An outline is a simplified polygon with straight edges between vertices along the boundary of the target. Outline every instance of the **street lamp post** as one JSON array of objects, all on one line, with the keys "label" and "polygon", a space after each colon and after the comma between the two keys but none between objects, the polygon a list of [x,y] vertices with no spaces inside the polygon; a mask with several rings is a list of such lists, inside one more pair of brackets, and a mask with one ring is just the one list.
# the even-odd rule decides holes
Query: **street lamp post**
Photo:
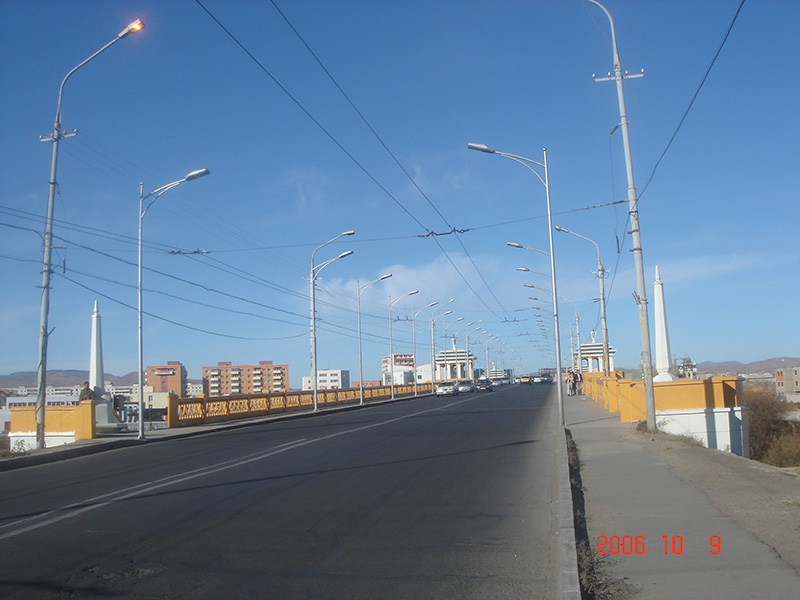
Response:
[{"label": "street lamp post", "polygon": [[315,323],[316,319],[315,314],[315,282],[318,275],[324,267],[335,261],[350,255],[354,252],[352,251],[345,251],[338,256],[315,267],[315,255],[318,250],[342,237],[352,235],[356,232],[352,230],[348,230],[320,245],[312,252],[309,280],[310,290],[310,361],[313,396],[313,411],[318,412],[318,403],[317,398],[318,394],[316,340]]},{"label": "street lamp post", "polygon": [[112,40],[67,73],[60,85],[53,132],[50,136],[42,137],[40,141],[52,141],[52,147],[48,200],[44,239],[39,339],[39,356],[37,377],[38,385],[36,408],[36,441],[38,450],[44,448],[46,388],[47,352],[50,332],[49,325],[50,288],[54,202],[57,188],[57,169],[59,142],[63,137],[72,137],[75,133],[64,134],[61,129],[62,98],[65,85],[71,75],[119,40],[143,28],[144,24],[138,19],[129,25]]},{"label": "street lamp post", "polygon": [[426,307],[419,309],[412,314],[412,331],[414,364],[413,368],[414,382],[414,395],[416,398],[418,394],[417,387],[417,367],[416,344],[416,335],[415,320],[419,313],[438,304],[438,302],[434,301],[427,305]]},{"label": "street lamp post", "polygon": [[[514,161],[523,166],[533,173],[545,187],[548,219],[549,251],[553,304],[553,316],[555,331],[556,370],[559,381],[557,391],[560,420],[561,425],[565,426],[565,422],[561,374],[560,333],[559,326],[556,277],[553,238],[553,230],[549,183],[549,175],[546,148],[543,148],[543,162],[541,163],[528,158],[496,151],[487,145],[470,143],[467,148],[491,154],[495,154]],[[535,252],[542,253],[533,249],[524,247],[519,244],[509,242],[508,245],[529,250]],[[531,165],[536,165],[544,169],[544,179]]]},{"label": "street lamp post", "polygon": [[357,307],[358,321],[359,375],[360,405],[364,405],[363,379],[362,346],[361,323],[361,318],[360,301],[363,291],[373,284],[391,277],[391,274],[386,274],[361,286],[357,280]]},{"label": "street lamp post", "polygon": [[450,377],[449,361],[447,358],[447,350],[448,352],[447,343],[447,339],[446,332],[448,325],[464,320],[464,317],[460,317],[444,324],[443,329],[444,346],[445,354],[445,366],[447,374],[447,379],[451,378]]},{"label": "street lamp post", "polygon": [[389,322],[390,344],[389,362],[390,364],[390,377],[391,399],[394,400],[394,368],[393,345],[392,330],[393,332],[392,321],[392,310],[394,305],[401,300],[409,296],[417,294],[419,290],[414,290],[393,300],[389,296]]},{"label": "street lamp post", "polygon": [[609,361],[609,350],[607,326],[606,313],[606,306],[604,290],[604,285],[605,271],[602,262],[598,244],[593,240],[589,238],[558,226],[555,226],[556,231],[568,233],[592,243],[595,247],[597,251],[597,270],[599,281],[601,312],[602,335],[604,371],[604,376],[609,376],[610,372]]},{"label": "street lamp post", "polygon": [[[142,441],[145,437],[144,432],[144,389],[143,372],[144,368],[143,357],[143,334],[142,285],[142,223],[145,215],[152,205],[162,194],[187,181],[191,181],[207,175],[211,172],[207,168],[193,171],[181,179],[172,182],[160,187],[144,196],[143,191],[143,182],[140,182],[140,193],[138,217],[138,307],[137,311],[138,317],[138,408],[139,412],[138,421],[138,439]],[[152,198],[146,207],[144,207],[144,200]]]},{"label": "street lamp post", "polygon": [[638,201],[633,173],[628,122],[623,87],[623,79],[627,77],[639,77],[643,74],[629,75],[623,74],[617,46],[613,19],[607,9],[596,0],[586,0],[602,9],[610,22],[614,73],[614,77],[595,78],[595,81],[615,80],[616,84],[627,176],[629,213],[631,222],[632,250],[634,254],[637,286],[636,299],[639,316],[642,364],[645,399],[647,430],[655,432],[656,422],[651,349],[648,312],[638,209]]},{"label": "street lamp post", "polygon": [[[435,320],[448,314],[452,314],[452,310],[447,310],[447,311],[438,316],[434,316],[435,311],[431,313],[430,325],[431,343],[431,390],[433,393],[435,387],[436,379],[435,348]],[[448,305],[455,301],[453,297],[450,300],[443,304],[440,308]]]},{"label": "street lamp post", "polygon": [[[474,325],[482,320],[474,322],[470,322],[456,330],[454,334],[456,349],[457,350],[458,346],[457,337],[460,332],[466,328],[470,326]],[[467,378],[467,373],[469,365],[468,356],[468,345],[467,348],[467,353],[465,356],[465,362],[463,376],[461,377],[457,377],[457,379]],[[456,359],[457,371],[461,361],[458,360],[458,354],[456,354]],[[465,343],[468,344],[467,340],[468,338],[465,334]],[[471,375],[469,378],[471,379]]]}]

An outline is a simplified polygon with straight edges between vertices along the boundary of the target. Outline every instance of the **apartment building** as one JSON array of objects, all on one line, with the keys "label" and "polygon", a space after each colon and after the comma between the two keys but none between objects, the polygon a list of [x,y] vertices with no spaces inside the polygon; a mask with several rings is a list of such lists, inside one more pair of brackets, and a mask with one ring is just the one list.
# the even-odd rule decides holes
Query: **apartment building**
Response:
[{"label": "apartment building", "polygon": [[[317,390],[332,389],[346,389],[350,388],[350,374],[349,370],[319,369],[317,372]],[[302,390],[307,391],[312,390],[312,380],[310,376],[303,376],[301,384]]]},{"label": "apartment building", "polygon": [[145,373],[145,386],[151,386],[154,393],[167,393],[171,392],[176,394],[180,397],[186,397],[187,377],[187,371],[183,364],[178,361],[168,361],[166,365],[158,366],[147,366]]},{"label": "apartment building", "polygon": [[275,364],[271,361],[259,361],[258,365],[234,365],[230,362],[220,362],[215,366],[207,366],[202,368],[203,391],[206,396],[220,396],[246,394],[254,394],[287,391],[289,387],[288,365]]}]

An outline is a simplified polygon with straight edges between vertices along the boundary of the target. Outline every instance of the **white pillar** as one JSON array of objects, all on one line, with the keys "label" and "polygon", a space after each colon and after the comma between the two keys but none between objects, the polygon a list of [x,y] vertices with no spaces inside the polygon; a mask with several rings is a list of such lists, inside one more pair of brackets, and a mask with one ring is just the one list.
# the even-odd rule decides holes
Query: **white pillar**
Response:
[{"label": "white pillar", "polygon": [[95,401],[100,401],[105,392],[104,387],[104,374],[102,348],[101,319],[99,312],[98,301],[94,301],[94,308],[91,323],[91,343],[90,354],[89,377],[89,384],[94,393]]},{"label": "white pillar", "polygon": [[654,382],[662,382],[677,381],[678,378],[671,373],[671,355],[668,332],[663,285],[660,279],[660,271],[658,266],[656,266],[656,277],[654,285],[654,307],[656,370],[657,374],[653,379]]}]

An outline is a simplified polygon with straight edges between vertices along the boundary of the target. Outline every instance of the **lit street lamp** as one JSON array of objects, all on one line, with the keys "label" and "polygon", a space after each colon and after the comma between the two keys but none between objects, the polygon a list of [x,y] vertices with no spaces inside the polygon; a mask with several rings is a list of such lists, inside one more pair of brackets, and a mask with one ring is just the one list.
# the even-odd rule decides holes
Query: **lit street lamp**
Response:
[{"label": "lit street lamp", "polygon": [[[206,168],[190,172],[183,178],[160,187],[145,196],[143,192],[143,182],[140,182],[140,192],[138,226],[138,356],[138,402],[139,416],[138,439],[144,440],[144,388],[143,373],[144,368],[143,359],[143,330],[142,321],[143,317],[142,302],[142,222],[145,215],[156,200],[163,194],[173,188],[187,181],[191,181],[207,175],[211,172]],[[143,208],[144,201],[152,197],[146,208]]]},{"label": "lit street lamp", "polygon": [[40,326],[39,331],[39,360],[37,377],[38,389],[36,408],[36,435],[37,449],[45,448],[45,414],[46,392],[47,352],[50,332],[49,325],[50,288],[54,202],[57,186],[57,168],[59,143],[62,138],[74,136],[76,132],[65,134],[61,129],[62,98],[65,85],[71,75],[119,40],[143,28],[144,24],[138,19],[129,25],[112,40],[67,73],[60,85],[53,132],[50,136],[42,137],[40,141],[52,141],[52,147],[48,199],[44,241]]},{"label": "lit street lamp", "polygon": [[604,288],[604,283],[605,271],[601,259],[600,251],[598,245],[594,240],[561,227],[555,226],[556,231],[568,233],[592,243],[596,247],[597,253],[597,271],[599,280],[600,292],[601,315],[604,373],[605,376],[609,376],[610,372],[609,361],[609,352],[608,337],[606,315],[606,306]]},{"label": "lit street lamp", "polygon": [[361,286],[357,280],[357,306],[358,320],[359,364],[359,375],[360,405],[363,405],[364,401],[363,382],[362,351],[361,318],[360,301],[363,291],[373,284],[391,277],[391,274],[386,274]]},{"label": "lit street lamp", "polygon": [[[555,262],[554,254],[552,217],[549,184],[549,176],[546,147],[543,151],[543,159],[542,163],[520,156],[497,151],[486,145],[470,143],[467,148],[491,154],[495,154],[514,161],[523,166],[533,173],[545,187],[548,221],[549,247],[549,253],[551,272],[551,280],[553,303],[553,316],[555,328],[556,348],[556,368],[559,381],[557,389],[560,420],[560,425],[565,426],[565,420],[561,377],[560,334],[559,327]],[[517,243],[507,242],[510,246],[522,248],[542,254],[542,252],[530,248],[526,248]],[[542,167],[544,171],[544,178],[534,169],[531,165]]]},{"label": "lit street lamp", "polygon": [[319,265],[315,267],[315,255],[318,250],[344,236],[353,235],[355,232],[351,229],[340,234],[319,246],[312,252],[310,273],[309,277],[310,287],[310,352],[311,374],[313,394],[313,411],[318,412],[318,404],[317,399],[318,393],[317,370],[316,340],[315,323],[316,319],[315,312],[315,282],[318,275],[324,267],[335,261],[350,255],[354,252],[352,251],[345,251],[338,256]]}]

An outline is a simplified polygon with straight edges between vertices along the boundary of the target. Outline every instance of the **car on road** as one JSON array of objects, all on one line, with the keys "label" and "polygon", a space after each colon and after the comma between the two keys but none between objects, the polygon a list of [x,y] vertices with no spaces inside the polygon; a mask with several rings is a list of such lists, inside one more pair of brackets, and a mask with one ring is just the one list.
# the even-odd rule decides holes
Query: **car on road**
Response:
[{"label": "car on road", "polygon": [[475,386],[476,391],[492,391],[492,384],[490,379],[486,378],[479,378],[476,383]]},{"label": "car on road", "polygon": [[459,393],[463,392],[465,393],[474,392],[476,391],[475,384],[470,380],[460,380],[457,384],[457,388]]},{"label": "car on road", "polygon": [[446,395],[452,395],[454,396],[459,394],[457,383],[452,381],[446,381],[438,384],[435,391],[435,395],[439,396]]},{"label": "car on road", "polygon": [[519,383],[522,384],[530,384],[531,382],[531,377],[527,375],[524,375],[519,377]]},{"label": "car on road", "polygon": [[540,374],[533,377],[533,383],[537,383],[546,384],[552,383],[552,377],[548,374]]}]

